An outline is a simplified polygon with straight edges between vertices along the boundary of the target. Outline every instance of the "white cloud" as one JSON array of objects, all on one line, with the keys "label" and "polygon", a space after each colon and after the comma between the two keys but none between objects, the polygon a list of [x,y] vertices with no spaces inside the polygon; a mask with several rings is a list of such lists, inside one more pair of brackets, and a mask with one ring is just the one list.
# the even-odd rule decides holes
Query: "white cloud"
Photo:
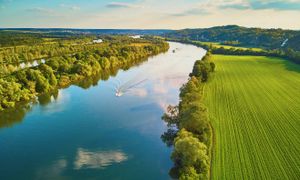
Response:
[{"label": "white cloud", "polygon": [[209,1],[201,2],[193,4],[190,4],[190,5],[186,7],[182,7],[182,8],[178,10],[178,12],[169,14],[172,16],[176,16],[180,17],[187,16],[203,16],[216,13],[216,12],[221,10],[224,9],[248,9],[250,6],[249,2],[246,0],[211,0]]},{"label": "white cloud", "polygon": [[80,10],[80,7],[76,6],[69,7],[73,10]]},{"label": "white cloud", "polygon": [[194,9],[190,9],[182,12],[170,14],[170,16],[180,17],[183,16],[192,16],[201,15],[205,15],[210,14],[210,12],[203,8],[192,8]]},{"label": "white cloud", "polygon": [[76,10],[80,10],[81,8],[78,6],[74,5],[60,4],[60,7],[66,8],[76,11]]},{"label": "white cloud", "polygon": [[40,7],[32,7],[34,8],[30,8],[26,10],[32,12],[45,13],[52,13],[55,11],[52,9]]},{"label": "white cloud", "polygon": [[224,2],[220,1],[217,5],[217,7],[221,9],[224,8],[240,9],[243,10],[241,9],[246,9],[250,8],[250,4],[249,1],[243,0],[231,0],[227,1],[222,1]]},{"label": "white cloud", "polygon": [[[3,26],[18,27],[22,26],[27,27],[31,26],[38,27],[54,27],[95,28],[162,28],[173,29],[190,28],[205,27],[219,25],[236,24],[246,26],[300,29],[299,21],[300,13],[299,8],[300,0],[258,0],[254,1],[246,0],[202,0],[197,1],[175,0],[169,1],[147,0],[139,0],[134,3],[127,3],[115,1],[104,5],[104,9],[86,11],[77,11],[79,13],[71,13],[70,10],[77,10],[84,7],[80,7],[68,5],[69,11],[61,9],[31,8],[31,11],[42,13],[43,16],[36,17],[22,23],[13,21],[13,18],[2,18],[0,24]],[[16,13],[15,17],[20,15]]]},{"label": "white cloud", "polygon": [[112,2],[108,4],[107,3],[106,7],[111,8],[143,8],[143,6],[136,4],[130,3],[116,2]]}]

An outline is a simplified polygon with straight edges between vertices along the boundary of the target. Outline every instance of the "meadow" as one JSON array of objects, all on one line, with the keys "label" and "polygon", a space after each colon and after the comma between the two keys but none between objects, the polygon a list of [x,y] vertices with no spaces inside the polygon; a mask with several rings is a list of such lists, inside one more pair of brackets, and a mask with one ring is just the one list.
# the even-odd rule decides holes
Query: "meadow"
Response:
[{"label": "meadow", "polygon": [[225,45],[218,42],[208,42],[196,41],[192,41],[195,42],[201,42],[201,44],[211,46],[213,48],[222,48],[227,49],[242,50],[250,50],[258,52],[263,51],[263,49],[255,47],[252,48],[248,47],[233,46],[229,45]]},{"label": "meadow", "polygon": [[300,78],[300,66],[292,63],[283,59],[259,56],[235,56],[213,55],[212,58],[216,65],[216,69],[209,81],[204,88],[205,95],[204,100],[208,109],[209,117],[214,129],[214,136],[212,168],[212,179],[300,179]]}]

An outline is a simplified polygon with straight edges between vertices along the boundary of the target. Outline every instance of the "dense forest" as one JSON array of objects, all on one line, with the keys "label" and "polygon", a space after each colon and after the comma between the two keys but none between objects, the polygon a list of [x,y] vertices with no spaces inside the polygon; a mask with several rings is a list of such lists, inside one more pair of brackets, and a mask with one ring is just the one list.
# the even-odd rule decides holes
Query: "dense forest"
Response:
[{"label": "dense forest", "polygon": [[203,104],[203,84],[208,81],[209,75],[210,73],[214,72],[215,64],[211,60],[210,52],[208,52],[202,59],[195,62],[189,81],[185,84],[184,84],[180,90],[180,102],[178,106],[169,106],[166,113],[164,114],[162,118],[167,124],[169,128],[161,137],[164,142],[169,146],[175,146],[171,157],[174,163],[174,167],[170,171],[170,175],[175,178],[178,178],[182,180],[187,179],[209,179],[210,175],[210,169],[212,138],[212,128],[208,119],[207,111]]},{"label": "dense forest", "polygon": [[31,45],[43,42],[44,40],[48,41],[50,39],[42,39],[45,38],[60,38],[56,40],[73,39],[81,39],[85,37],[105,36],[108,35],[133,35],[137,34],[142,35],[162,35],[166,33],[171,32],[171,30],[154,29],[150,30],[128,29],[74,29],[52,28],[4,28],[0,29],[0,47],[10,46],[17,45]]},{"label": "dense forest", "polygon": [[[193,44],[202,47],[206,49],[211,49],[212,53],[216,54],[237,55],[248,55],[271,56],[285,58],[290,60],[296,63],[300,63],[300,31],[276,29],[247,28],[234,25],[228,25],[202,29],[188,29],[170,32],[165,35],[167,39]],[[208,43],[219,43],[219,46],[212,46]],[[250,48],[260,48],[263,50],[257,51]],[[249,47],[244,49],[234,47]],[[223,48],[226,46],[230,46],[233,48]]]},{"label": "dense forest", "polygon": [[[1,71],[0,88],[0,110],[15,107],[16,103],[29,100],[42,94],[54,91],[58,88],[69,86],[71,84],[79,82],[88,77],[97,77],[108,78],[110,74],[115,74],[118,69],[127,69],[131,66],[140,63],[148,57],[168,50],[169,46],[166,42],[148,37],[141,39],[134,39],[127,36],[104,36],[101,43],[93,43],[91,36],[78,37],[65,39],[49,38],[36,41],[33,39],[39,39],[40,34],[36,36],[27,34],[16,40],[23,41],[23,45],[10,47],[0,48],[0,67]],[[33,67],[27,67],[23,68],[19,66],[19,62],[30,62],[41,58],[45,58],[45,62]]]},{"label": "dense forest", "polygon": [[210,28],[196,29],[186,29],[177,31],[173,31],[166,34],[166,37],[173,38],[186,39],[207,42],[219,42],[223,44],[228,44],[236,46],[251,47],[260,47],[266,49],[286,49],[290,48],[296,51],[300,51],[300,31],[287,30],[279,29],[272,29],[252,28],[248,28],[235,25],[230,25],[226,26],[219,26]]},{"label": "dense forest", "polygon": [[196,46],[201,47],[207,50],[210,50],[213,54],[234,55],[241,55],[262,56],[269,56],[283,58],[287,59],[294,62],[295,63],[299,64],[300,62],[300,51],[296,51],[292,49],[277,49],[269,50],[265,49],[257,50],[254,48],[242,48],[231,46],[231,48],[226,47],[221,45],[215,46],[211,43],[206,43],[199,41],[194,41],[186,39],[179,39],[167,38],[167,40],[196,45]]}]

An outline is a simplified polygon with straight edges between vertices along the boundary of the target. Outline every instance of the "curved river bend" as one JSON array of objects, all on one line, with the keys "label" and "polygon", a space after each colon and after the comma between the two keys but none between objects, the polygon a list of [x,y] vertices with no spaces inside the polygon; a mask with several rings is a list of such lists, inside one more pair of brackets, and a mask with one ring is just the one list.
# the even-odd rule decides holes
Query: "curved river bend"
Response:
[{"label": "curved river bend", "polygon": [[[166,130],[166,126],[161,119],[164,110],[168,104],[178,104],[179,89],[187,79],[195,60],[200,59],[206,53],[203,49],[190,45],[170,42],[170,50],[166,53],[155,56],[142,64],[125,71],[119,71],[117,75],[106,81],[99,81],[98,84],[88,89],[84,89],[74,86],[59,91],[58,97],[52,99],[50,103],[34,105],[21,121],[8,126],[1,124],[4,118],[0,118],[0,179],[107,179],[169,179],[168,172],[172,165],[170,158],[171,149],[166,147],[159,137]],[[115,97],[115,89],[118,85],[124,90],[129,89],[120,97]],[[9,116],[17,116],[16,113]],[[11,117],[8,119],[19,119]]]}]

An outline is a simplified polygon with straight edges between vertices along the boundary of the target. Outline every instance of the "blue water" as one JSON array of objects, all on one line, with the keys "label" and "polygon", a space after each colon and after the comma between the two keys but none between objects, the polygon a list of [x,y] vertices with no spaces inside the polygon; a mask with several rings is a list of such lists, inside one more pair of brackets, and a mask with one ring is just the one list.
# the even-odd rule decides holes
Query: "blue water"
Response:
[{"label": "blue water", "polygon": [[[171,150],[160,139],[161,134],[166,130],[166,126],[160,118],[168,104],[177,104],[179,89],[186,80],[195,60],[200,59],[206,52],[202,49],[194,46],[171,42],[169,52],[150,58],[142,64],[125,71],[119,71],[117,75],[106,81],[99,81],[97,85],[85,89],[75,86],[60,90],[56,99],[52,98],[50,104],[36,104],[17,121],[7,123],[2,116],[0,123],[0,180],[13,179],[114,179],[170,179],[168,172],[172,165],[170,158]],[[127,91],[120,97],[116,97],[114,89],[118,86],[127,87],[142,81],[141,83]],[[7,119],[17,119],[10,117],[17,116],[15,112]],[[175,53],[171,52],[176,49]]]}]

